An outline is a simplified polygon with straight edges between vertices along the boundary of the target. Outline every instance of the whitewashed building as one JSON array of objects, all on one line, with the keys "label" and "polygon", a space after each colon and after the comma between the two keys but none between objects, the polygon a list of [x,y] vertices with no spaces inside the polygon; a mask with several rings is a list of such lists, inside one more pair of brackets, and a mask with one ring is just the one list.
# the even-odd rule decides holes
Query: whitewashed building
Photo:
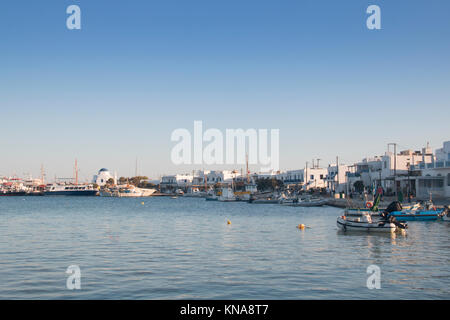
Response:
[{"label": "whitewashed building", "polygon": [[116,183],[115,178],[109,171],[109,170],[105,168],[101,168],[103,169],[100,169],[97,175],[94,175],[92,182],[100,186],[104,186],[110,178],[114,180],[114,183]]},{"label": "whitewashed building", "polygon": [[327,176],[326,178],[327,188],[329,192],[339,193],[347,191],[347,174],[350,170],[349,166],[343,164],[339,164],[339,166],[335,164],[330,164],[327,169]]},{"label": "whitewashed building", "polygon": [[428,199],[430,196],[434,198],[450,198],[450,141],[443,142],[443,147],[436,150],[435,155],[432,162],[425,163],[421,162],[411,167],[413,177],[408,176],[408,179],[404,178],[402,180],[404,185],[410,185],[415,192],[417,197],[423,199]]}]

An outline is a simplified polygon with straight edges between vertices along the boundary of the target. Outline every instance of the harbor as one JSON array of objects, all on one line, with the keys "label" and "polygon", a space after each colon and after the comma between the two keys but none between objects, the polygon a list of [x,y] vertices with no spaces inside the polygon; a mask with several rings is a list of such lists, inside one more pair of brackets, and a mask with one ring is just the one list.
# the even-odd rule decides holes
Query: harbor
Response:
[{"label": "harbor", "polygon": [[[407,233],[355,233],[338,231],[335,218],[343,214],[341,209],[328,206],[316,207],[294,207],[275,204],[255,205],[244,202],[206,201],[202,198],[188,197],[115,198],[104,197],[12,197],[0,199],[0,216],[1,296],[10,299],[267,299],[447,299],[450,294],[448,283],[449,272],[446,266],[449,259],[448,238],[450,223],[439,221],[409,222]],[[81,290],[70,291],[65,288],[66,276],[64,272],[70,263],[80,266],[82,274]],[[373,263],[382,267],[382,290],[368,290],[366,267]],[[299,224],[305,224],[305,229],[297,228]]]},{"label": "harbor", "polygon": [[[2,176],[0,187],[0,257],[2,262],[0,294],[11,299],[312,299],[448,299],[450,293],[448,284],[449,272],[445,267],[450,258],[448,243],[450,224],[449,199],[446,194],[448,164],[441,157],[448,157],[450,144],[446,142],[435,154],[425,149],[421,157],[429,162],[409,164],[405,176],[399,159],[409,153],[388,154],[392,168],[386,158],[386,176],[376,168],[384,167],[383,156],[372,163],[367,161],[347,167],[341,164],[320,168],[318,161],[299,170],[269,173],[250,172],[248,164],[241,170],[217,171],[195,170],[190,174],[163,175],[157,180],[145,176],[121,177],[105,168],[98,170],[88,182],[79,177],[79,162],[75,161],[73,177],[47,182],[43,169],[39,179]],[[80,267],[83,275],[82,290],[75,292],[66,290],[61,272],[69,263]],[[366,268],[370,265],[381,266],[383,274],[382,291],[368,290],[366,286]],[[421,179],[428,179],[434,174],[445,181],[442,185],[422,184]]]}]

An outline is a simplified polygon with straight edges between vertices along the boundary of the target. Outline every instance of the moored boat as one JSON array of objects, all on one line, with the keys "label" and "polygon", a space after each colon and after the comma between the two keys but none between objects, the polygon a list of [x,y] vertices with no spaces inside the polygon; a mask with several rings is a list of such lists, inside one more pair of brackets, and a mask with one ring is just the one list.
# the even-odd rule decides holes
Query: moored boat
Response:
[{"label": "moored boat", "polygon": [[395,217],[399,221],[426,221],[437,220],[441,218],[443,214],[444,210],[443,208],[437,208],[433,205],[431,201],[428,201],[424,204],[415,204],[412,208],[404,210],[399,202],[395,201],[389,205],[386,211],[390,216]]},{"label": "moored boat", "polygon": [[157,190],[155,189],[149,189],[139,188],[132,185],[121,185],[119,186],[113,187],[105,189],[100,191],[100,196],[105,197],[149,197],[153,195]]},{"label": "moored boat", "polygon": [[403,230],[407,228],[407,225],[398,222],[393,218],[388,219],[384,220],[373,221],[371,216],[369,214],[365,214],[358,218],[353,218],[342,216],[337,218],[337,225],[340,230],[345,231],[383,232],[391,233],[399,230]]},{"label": "moored boat", "polygon": [[310,207],[318,207],[326,205],[329,202],[325,199],[318,198],[312,197],[305,197],[307,198],[300,199],[296,202],[290,203],[292,204],[286,204],[291,206]]},{"label": "moored boat", "polygon": [[223,187],[221,193],[222,194],[218,197],[218,201],[225,202],[233,202],[237,201],[237,200],[232,188],[228,187]]},{"label": "moored boat", "polygon": [[65,184],[65,185],[53,184],[47,186],[44,193],[45,195],[60,196],[94,196],[98,195],[98,190],[94,188],[92,184],[82,185]]},{"label": "moored boat", "polygon": [[0,191],[0,196],[27,196],[27,192],[25,191],[2,191],[1,193]]}]

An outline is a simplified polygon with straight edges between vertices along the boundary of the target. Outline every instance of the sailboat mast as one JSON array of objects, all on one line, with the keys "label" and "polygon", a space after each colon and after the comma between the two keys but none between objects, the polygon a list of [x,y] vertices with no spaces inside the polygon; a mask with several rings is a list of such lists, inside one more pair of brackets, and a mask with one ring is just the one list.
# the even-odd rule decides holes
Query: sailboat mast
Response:
[{"label": "sailboat mast", "polygon": [[77,163],[77,159],[75,159],[75,185],[78,185],[78,170]]}]

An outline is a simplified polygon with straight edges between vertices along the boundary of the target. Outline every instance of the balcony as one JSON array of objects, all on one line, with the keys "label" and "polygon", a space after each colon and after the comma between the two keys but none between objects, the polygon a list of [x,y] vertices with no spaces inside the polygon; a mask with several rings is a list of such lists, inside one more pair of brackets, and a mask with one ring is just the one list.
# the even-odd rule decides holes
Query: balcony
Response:
[{"label": "balcony", "polygon": [[436,161],[438,162],[423,164],[425,163],[421,163],[418,165],[411,165],[410,168],[411,171],[420,170],[422,170],[426,168],[429,169],[439,169],[450,168],[450,161]]}]

